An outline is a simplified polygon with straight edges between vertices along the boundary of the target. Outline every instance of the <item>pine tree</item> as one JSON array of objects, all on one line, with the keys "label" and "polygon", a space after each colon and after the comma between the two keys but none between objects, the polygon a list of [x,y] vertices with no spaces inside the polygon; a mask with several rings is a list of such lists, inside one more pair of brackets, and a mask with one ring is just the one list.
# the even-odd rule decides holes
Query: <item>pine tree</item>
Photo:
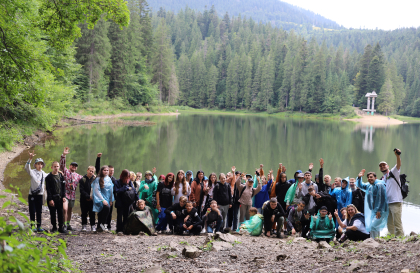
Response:
[{"label": "pine tree", "polygon": [[211,66],[207,75],[207,99],[208,97],[207,106],[210,108],[214,108],[215,106],[216,93],[216,89],[218,78],[218,74],[217,69],[215,65],[211,65]]},{"label": "pine tree", "polygon": [[100,19],[93,29],[88,29],[87,24],[81,25],[82,36],[77,40],[75,45],[77,52],[75,56],[77,62],[83,66],[83,75],[85,78],[84,85],[80,86],[80,90],[84,90],[88,92],[81,94],[81,91],[78,92],[85,101],[90,102],[91,97],[97,98],[104,97],[104,91],[106,91],[106,80],[104,77],[104,73],[109,61],[111,46],[107,36],[109,23],[102,19]]},{"label": "pine tree", "polygon": [[364,105],[363,103],[366,101],[365,94],[372,91],[373,90],[369,90],[369,76],[368,78],[369,70],[369,66],[372,58],[371,56],[372,50],[371,45],[367,45],[365,48],[364,53],[360,61],[359,66],[359,74],[357,78],[357,81],[355,81],[356,92],[355,97],[355,104],[358,105]]},{"label": "pine tree", "polygon": [[379,112],[385,113],[385,116],[394,111],[394,94],[391,80],[389,78],[387,79],[386,79],[385,83],[381,89],[380,94],[378,97],[378,106],[377,108]]}]

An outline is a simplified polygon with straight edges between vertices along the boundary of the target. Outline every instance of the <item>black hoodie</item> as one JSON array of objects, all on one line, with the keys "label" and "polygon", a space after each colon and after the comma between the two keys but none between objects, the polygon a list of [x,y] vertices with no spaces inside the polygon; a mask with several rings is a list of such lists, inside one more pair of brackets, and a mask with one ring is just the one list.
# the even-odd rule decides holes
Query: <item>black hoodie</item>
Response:
[{"label": "black hoodie", "polygon": [[217,201],[217,203],[220,207],[221,206],[231,205],[232,203],[231,187],[230,184],[225,182],[223,185],[221,182],[217,182],[213,190],[213,200]]},{"label": "black hoodie", "polygon": [[189,217],[189,218],[185,224],[188,226],[192,225],[195,227],[199,225],[202,225],[202,221],[198,214],[198,210],[196,208],[192,208],[192,209],[189,213],[186,208],[182,210],[182,219],[185,219],[188,215]]}]

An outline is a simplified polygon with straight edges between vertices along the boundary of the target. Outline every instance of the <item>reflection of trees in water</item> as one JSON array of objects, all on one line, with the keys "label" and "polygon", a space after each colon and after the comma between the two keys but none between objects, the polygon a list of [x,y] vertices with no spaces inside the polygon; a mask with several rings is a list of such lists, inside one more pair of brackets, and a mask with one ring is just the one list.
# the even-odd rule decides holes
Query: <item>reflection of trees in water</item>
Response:
[{"label": "reflection of trees in water", "polygon": [[365,134],[365,138],[362,145],[363,150],[371,152],[374,150],[373,133],[375,130],[372,126],[364,128],[361,129],[361,132]]}]

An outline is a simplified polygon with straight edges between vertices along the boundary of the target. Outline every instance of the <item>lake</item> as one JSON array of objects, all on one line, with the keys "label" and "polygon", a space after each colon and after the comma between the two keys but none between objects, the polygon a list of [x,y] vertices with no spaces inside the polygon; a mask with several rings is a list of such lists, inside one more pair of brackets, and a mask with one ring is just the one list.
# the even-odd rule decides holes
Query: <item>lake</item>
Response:
[{"label": "lake", "polygon": [[[76,161],[79,165],[78,173],[85,175],[87,166],[94,165],[97,152],[103,152],[101,163],[113,165],[115,169],[115,177],[119,177],[121,170],[126,168],[135,172],[139,171],[144,172],[156,166],[158,175],[181,170],[203,170],[207,176],[211,172],[228,172],[233,165],[241,172],[254,173],[261,162],[266,172],[272,169],[276,172],[280,162],[287,167],[288,179],[298,169],[307,170],[310,162],[314,162],[314,173],[318,173],[320,157],[324,159],[324,174],[329,174],[333,177],[356,177],[361,169],[376,172],[380,179],[381,175],[378,167],[379,161],[386,160],[391,167],[397,164],[393,149],[399,147],[402,151],[402,173],[406,173],[410,182],[410,194],[405,200],[403,211],[403,221],[405,233],[420,232],[420,220],[412,216],[420,214],[420,186],[415,177],[415,171],[418,166],[420,124],[408,124],[379,128],[375,128],[346,121],[313,120],[280,118],[272,116],[232,115],[205,113],[183,113],[178,116],[164,116],[138,117],[134,119],[154,121],[156,125],[146,127],[109,124],[81,125],[56,130],[53,136],[47,139],[44,146],[35,146],[36,157],[42,157],[46,163],[46,172],[50,170],[51,162],[59,160],[64,147],[70,147],[70,153],[67,157],[67,162]],[[25,197],[29,189],[29,177],[24,170],[24,165],[28,158],[27,150],[8,165],[5,172],[5,186],[12,184],[20,187]],[[75,205],[75,212],[80,212],[78,204]]]}]

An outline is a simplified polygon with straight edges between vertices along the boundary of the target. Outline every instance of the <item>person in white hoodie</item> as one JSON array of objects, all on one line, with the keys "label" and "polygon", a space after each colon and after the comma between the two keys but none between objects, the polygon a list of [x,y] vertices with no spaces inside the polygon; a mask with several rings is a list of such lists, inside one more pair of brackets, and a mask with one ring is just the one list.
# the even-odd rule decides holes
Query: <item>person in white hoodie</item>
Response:
[{"label": "person in white hoodie", "polygon": [[32,224],[33,231],[38,232],[43,232],[41,225],[42,211],[43,197],[45,190],[45,178],[49,175],[42,170],[45,164],[41,157],[36,159],[34,165],[35,169],[31,169],[30,165],[33,158],[36,154],[34,152],[29,152],[29,160],[26,162],[25,167],[26,172],[30,175],[31,179],[28,200],[30,216],[31,223],[35,223],[35,215],[36,217],[36,227]]}]

